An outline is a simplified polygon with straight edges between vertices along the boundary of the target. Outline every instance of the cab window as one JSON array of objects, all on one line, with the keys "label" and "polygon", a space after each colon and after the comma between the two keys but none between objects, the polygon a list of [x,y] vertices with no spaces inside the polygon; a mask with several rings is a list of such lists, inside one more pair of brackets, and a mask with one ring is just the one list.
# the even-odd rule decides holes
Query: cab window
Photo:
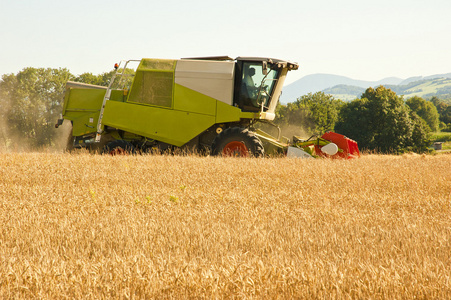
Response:
[{"label": "cab window", "polygon": [[269,67],[266,68],[268,74],[264,74],[263,66],[262,62],[244,62],[242,68],[240,94],[239,96],[240,100],[240,106],[246,111],[260,111],[263,105],[265,111],[265,107],[269,106],[271,95],[277,79],[278,71]]}]

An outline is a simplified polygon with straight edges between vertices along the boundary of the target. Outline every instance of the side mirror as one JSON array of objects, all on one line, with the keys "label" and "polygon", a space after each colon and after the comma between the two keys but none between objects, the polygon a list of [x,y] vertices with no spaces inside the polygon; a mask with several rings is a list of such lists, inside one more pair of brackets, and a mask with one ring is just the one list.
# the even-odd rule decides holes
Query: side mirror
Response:
[{"label": "side mirror", "polygon": [[267,67],[267,63],[268,62],[264,61],[262,63],[262,72],[265,76],[266,75],[268,74]]}]

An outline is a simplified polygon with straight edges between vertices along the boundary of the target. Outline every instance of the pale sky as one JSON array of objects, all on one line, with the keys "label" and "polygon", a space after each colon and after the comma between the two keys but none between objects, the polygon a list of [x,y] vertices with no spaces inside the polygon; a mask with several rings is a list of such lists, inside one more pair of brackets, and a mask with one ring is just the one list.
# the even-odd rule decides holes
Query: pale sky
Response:
[{"label": "pale sky", "polygon": [[393,76],[403,78],[451,72],[451,0],[380,0],[376,1],[354,0],[333,1],[329,0],[250,0],[198,0],[186,1],[164,0],[157,1],[149,0],[0,0],[0,74],[16,73],[26,67],[67,68],[75,75],[87,72],[98,74],[111,70],[115,62],[125,59],[158,58],[172,58],[227,55],[232,57],[243,56],[258,56],[284,59],[300,63],[300,69],[289,74],[288,83],[307,75],[317,73],[326,73],[347,76],[354,79],[375,80]]}]

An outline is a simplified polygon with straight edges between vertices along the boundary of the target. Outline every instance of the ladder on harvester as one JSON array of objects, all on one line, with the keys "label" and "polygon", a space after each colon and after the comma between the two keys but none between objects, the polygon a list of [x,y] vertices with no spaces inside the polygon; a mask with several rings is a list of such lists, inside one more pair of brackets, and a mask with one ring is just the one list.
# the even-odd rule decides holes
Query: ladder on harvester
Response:
[{"label": "ladder on harvester", "polygon": [[[126,61],[120,61],[120,63],[115,65],[116,72],[113,75],[107,88],[102,104],[97,124],[97,129],[95,142],[97,143],[100,142],[102,132],[102,122],[105,106],[107,101],[110,100],[111,95],[111,91],[112,91],[115,85],[114,84],[116,77],[120,77],[119,81],[116,86],[121,88],[121,84],[125,84],[124,78],[132,77],[136,74],[126,74],[127,66],[130,62],[140,62],[140,60],[130,60]],[[121,69],[121,64],[124,64],[123,68]]]}]

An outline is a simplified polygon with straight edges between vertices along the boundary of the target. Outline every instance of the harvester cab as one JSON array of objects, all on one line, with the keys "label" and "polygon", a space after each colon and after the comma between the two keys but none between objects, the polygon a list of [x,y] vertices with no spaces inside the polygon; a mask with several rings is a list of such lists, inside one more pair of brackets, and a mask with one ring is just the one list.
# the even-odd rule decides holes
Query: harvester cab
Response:
[{"label": "harvester cab", "polygon": [[284,81],[288,71],[298,69],[298,64],[273,59],[246,57],[238,57],[235,70],[235,84],[234,105],[240,108],[244,111],[255,112],[266,112],[269,120],[274,119],[275,115],[274,113],[281,93]]},{"label": "harvester cab", "polygon": [[[276,138],[254,126],[259,122],[273,123],[276,108],[286,76],[289,71],[298,69],[298,64],[277,59],[254,57],[239,57],[235,59],[226,56],[216,57],[188,58],[175,60],[163,59],[142,59],[138,61],[125,61],[115,65],[116,71],[111,79],[108,87],[71,82],[67,82],[63,111],[63,119],[58,121],[57,126],[61,125],[64,119],[70,120],[72,125],[72,138],[70,144],[77,148],[89,148],[113,154],[182,148],[219,155],[248,156],[261,156],[272,153],[282,153],[297,157],[318,156],[336,156],[336,152],[344,153],[342,148],[332,146],[324,147],[329,144],[337,145],[335,135],[324,138],[311,139],[307,142],[291,141],[281,136],[280,127]],[[136,69],[129,69],[130,63],[138,63]]]}]

